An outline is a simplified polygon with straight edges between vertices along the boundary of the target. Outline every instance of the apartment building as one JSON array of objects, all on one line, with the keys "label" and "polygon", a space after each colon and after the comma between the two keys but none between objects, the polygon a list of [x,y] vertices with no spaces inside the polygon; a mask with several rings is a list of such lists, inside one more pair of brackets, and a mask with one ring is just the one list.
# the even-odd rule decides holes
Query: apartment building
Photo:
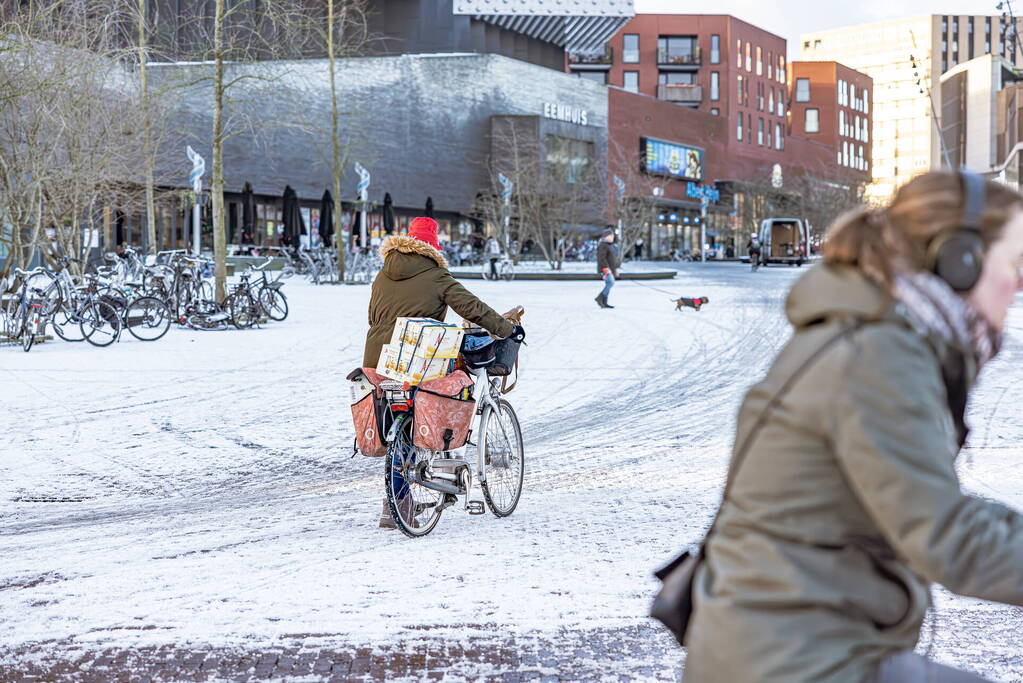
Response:
[{"label": "apartment building", "polygon": [[793,62],[788,66],[790,134],[830,146],[839,175],[865,184],[871,180],[872,159],[870,146],[872,123],[873,80],[868,76],[834,61],[822,62]]},{"label": "apartment building", "polygon": [[973,15],[921,15],[817,32],[801,35],[801,61],[836,61],[871,77],[874,85],[873,122],[871,149],[873,183],[869,189],[870,197],[879,200],[889,198],[899,186],[918,174],[942,165],[943,157],[939,130],[942,74],[961,63],[989,53],[1004,56],[1010,63],[1023,64],[1023,55],[1015,50],[1005,21],[997,16]]},{"label": "apartment building", "polygon": [[767,167],[784,159],[787,97],[786,39],[728,15],[678,15],[638,14],[626,23],[614,36],[602,52],[568,52],[567,70],[581,78],[651,96],[678,106],[696,109],[726,119],[730,133],[726,153],[750,158]]}]

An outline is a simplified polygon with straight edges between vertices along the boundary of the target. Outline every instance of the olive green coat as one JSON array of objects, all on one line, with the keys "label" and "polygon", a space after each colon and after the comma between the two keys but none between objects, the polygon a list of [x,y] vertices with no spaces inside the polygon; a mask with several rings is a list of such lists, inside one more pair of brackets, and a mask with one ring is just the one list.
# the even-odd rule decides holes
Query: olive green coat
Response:
[{"label": "olive green coat", "polygon": [[1018,605],[1023,604],[1023,518],[1004,506],[972,497],[962,492],[954,467],[959,445],[940,366],[956,357],[942,340],[917,330],[900,303],[893,305],[880,289],[852,268],[818,266],[793,287],[785,307],[795,332],[764,379],[749,391],[739,412],[736,441],[740,444],[784,381],[850,319],[880,317],[831,347],[798,381],[770,414],[740,467],[694,582],[694,612],[689,625],[685,683],[728,682],[864,681],[870,678],[882,657],[916,646],[933,581],[959,594]]},{"label": "olive green coat", "polygon": [[390,342],[395,321],[399,317],[422,317],[444,321],[448,306],[463,318],[486,329],[500,338],[508,337],[515,329],[512,324],[476,297],[457,281],[447,269],[447,261],[439,251],[422,241],[406,236],[389,236],[383,242],[379,250],[385,264],[373,282],[368,314],[369,329],[365,345],[363,367],[375,368],[383,345]]}]

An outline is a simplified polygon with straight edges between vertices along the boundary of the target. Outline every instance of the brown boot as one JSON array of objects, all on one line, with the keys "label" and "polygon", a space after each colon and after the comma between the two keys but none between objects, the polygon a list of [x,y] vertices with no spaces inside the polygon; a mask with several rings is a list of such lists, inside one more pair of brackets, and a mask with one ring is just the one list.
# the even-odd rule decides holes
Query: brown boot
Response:
[{"label": "brown boot", "polygon": [[397,527],[396,523],[391,513],[388,501],[385,497],[383,501],[383,508],[379,520],[379,527],[387,529],[396,529]]}]

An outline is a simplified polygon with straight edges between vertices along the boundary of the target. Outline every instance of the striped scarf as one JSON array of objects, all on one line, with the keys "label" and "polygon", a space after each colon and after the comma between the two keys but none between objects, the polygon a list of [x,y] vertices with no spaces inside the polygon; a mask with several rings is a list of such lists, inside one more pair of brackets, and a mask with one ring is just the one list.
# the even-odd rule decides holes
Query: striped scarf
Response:
[{"label": "striped scarf", "polygon": [[908,310],[912,318],[927,331],[938,336],[951,346],[966,354],[974,360],[977,371],[999,352],[1003,335],[991,325],[975,307],[949,287],[947,283],[935,275],[927,272],[916,272],[895,276],[893,294]]}]

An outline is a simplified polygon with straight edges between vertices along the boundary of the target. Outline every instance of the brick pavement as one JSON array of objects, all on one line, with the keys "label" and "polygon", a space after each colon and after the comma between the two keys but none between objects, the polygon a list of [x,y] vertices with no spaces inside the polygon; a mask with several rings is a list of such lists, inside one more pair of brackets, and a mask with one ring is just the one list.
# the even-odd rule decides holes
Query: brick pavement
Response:
[{"label": "brick pavement", "polygon": [[481,635],[461,635],[456,643],[430,636],[384,647],[324,647],[319,644],[334,639],[320,634],[307,638],[288,638],[289,645],[259,649],[180,646],[105,647],[97,650],[73,641],[50,642],[0,653],[0,681],[72,681],[85,683],[115,681],[257,681],[264,680],[347,681],[406,680],[567,681],[609,678],[616,680],[679,681],[683,656],[670,637],[649,625],[623,629],[565,633],[555,638],[536,636],[497,638]]}]

